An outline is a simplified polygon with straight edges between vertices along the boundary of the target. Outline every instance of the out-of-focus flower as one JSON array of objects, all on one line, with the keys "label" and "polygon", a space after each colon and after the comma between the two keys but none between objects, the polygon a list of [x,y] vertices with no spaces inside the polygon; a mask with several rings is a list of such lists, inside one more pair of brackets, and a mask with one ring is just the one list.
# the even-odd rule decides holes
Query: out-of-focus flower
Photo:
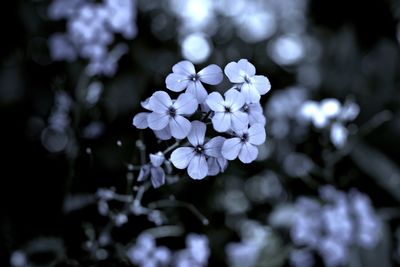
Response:
[{"label": "out-of-focus flower", "polygon": [[147,234],[141,234],[138,238],[136,244],[128,249],[127,254],[132,263],[137,265],[141,267],[151,267],[166,266],[170,263],[171,257],[171,253],[169,249],[165,247],[157,247],[154,239],[151,235]]}]

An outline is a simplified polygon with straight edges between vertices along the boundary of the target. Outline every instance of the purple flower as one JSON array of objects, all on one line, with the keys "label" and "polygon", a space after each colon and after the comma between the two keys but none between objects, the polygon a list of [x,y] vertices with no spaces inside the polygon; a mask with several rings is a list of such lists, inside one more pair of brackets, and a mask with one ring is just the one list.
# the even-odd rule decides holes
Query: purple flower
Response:
[{"label": "purple flower", "polygon": [[245,104],[242,109],[242,111],[246,113],[248,116],[249,120],[249,124],[252,125],[256,123],[259,123],[265,125],[266,123],[266,119],[264,115],[263,114],[263,110],[260,103],[258,101],[257,103],[253,103]]},{"label": "purple flower", "polygon": [[206,125],[199,121],[193,121],[192,124],[191,130],[188,136],[189,143],[193,146],[191,147],[181,147],[174,150],[171,155],[171,161],[175,167],[179,169],[183,169],[187,168],[187,171],[190,177],[194,179],[202,179],[207,176],[209,170],[207,162],[207,157],[214,157],[216,158],[221,157],[221,148],[223,141],[224,143],[225,138],[218,136],[213,138],[206,143],[205,140]]},{"label": "purple flower", "polygon": [[186,93],[179,95],[177,100],[172,101],[170,97],[166,92],[162,91],[157,91],[150,97],[149,104],[149,109],[154,111],[147,116],[147,122],[149,127],[154,130],[161,130],[169,126],[172,136],[178,139],[182,139],[186,137],[190,131],[191,125],[189,121],[181,115],[189,115],[193,114],[196,110],[198,106],[197,102],[191,95]]},{"label": "purple flower", "polygon": [[250,128],[241,130],[242,131],[236,131],[236,137],[228,139],[225,141],[222,147],[222,155],[228,160],[233,160],[238,157],[244,163],[249,163],[255,160],[258,154],[258,150],[256,146],[261,144],[265,142],[266,136],[265,129],[262,124],[253,124]]},{"label": "purple flower", "polygon": [[140,181],[144,181],[150,176],[152,184],[154,188],[157,188],[164,184],[165,184],[165,173],[161,165],[165,162],[165,158],[163,152],[159,152],[155,154],[150,154],[150,163],[148,164],[143,165],[140,170],[137,180]]},{"label": "purple flower", "polygon": [[191,94],[195,96],[198,102],[198,103],[202,104],[207,97],[207,92],[203,86],[202,83],[213,85],[217,85],[222,81],[223,77],[222,71],[220,67],[214,64],[208,66],[196,73],[194,66],[190,61],[182,61],[172,66],[173,73],[169,74],[166,79],[166,87],[171,90],[176,92],[180,92],[187,88],[186,92]]},{"label": "purple flower", "polygon": [[254,66],[246,59],[242,59],[237,62],[232,62],[226,65],[224,71],[226,75],[232,83],[240,84],[240,89],[245,97],[246,103],[255,103],[260,100],[260,96],[265,94],[271,89],[271,85],[267,77],[260,75],[255,75],[256,70]]},{"label": "purple flower", "polygon": [[248,123],[248,115],[241,110],[245,102],[243,95],[235,89],[230,89],[224,94],[225,100],[223,98],[220,93],[216,92],[211,93],[207,98],[206,102],[210,109],[214,111],[215,113],[212,119],[213,126],[216,131],[221,132],[225,132],[231,129],[236,130],[240,130],[247,127]]},{"label": "purple flower", "polygon": [[225,158],[221,156],[222,157],[211,157],[207,159],[208,169],[208,176],[214,176],[222,172],[224,172],[227,167],[228,162]]}]

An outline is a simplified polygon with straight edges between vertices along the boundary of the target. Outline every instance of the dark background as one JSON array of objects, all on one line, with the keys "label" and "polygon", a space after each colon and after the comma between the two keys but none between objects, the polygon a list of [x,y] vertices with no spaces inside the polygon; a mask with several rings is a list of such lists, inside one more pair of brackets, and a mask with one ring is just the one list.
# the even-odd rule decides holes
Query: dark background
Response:
[{"label": "dark background", "polygon": [[[124,163],[137,160],[137,150],[134,145],[139,133],[131,124],[132,117],[139,109],[139,101],[150,95],[154,88],[164,88],[163,80],[173,64],[180,60],[179,47],[175,40],[160,41],[148,32],[151,15],[139,12],[137,20],[139,35],[130,44],[130,52],[121,59],[117,74],[113,78],[101,77],[107,91],[97,107],[82,116],[76,129],[86,124],[94,115],[106,124],[105,132],[96,140],[88,140],[77,135],[78,151],[75,161],[65,153],[50,154],[41,144],[40,135],[52,108],[54,92],[59,88],[74,94],[78,74],[85,62],[79,62],[72,65],[62,62],[53,62],[48,55],[46,40],[52,33],[63,28],[62,23],[48,21],[43,17],[48,1],[9,1],[0,10],[0,25],[2,36],[0,46],[0,112],[1,120],[0,217],[0,266],[7,266],[10,253],[35,238],[42,236],[54,236],[63,238],[69,246],[77,246],[84,238],[79,224],[83,221],[90,221],[99,225],[104,224],[93,209],[67,216],[63,212],[63,202],[67,193],[94,193],[98,187],[109,187],[124,188],[126,168]],[[324,50],[321,60],[321,84],[316,95],[321,98],[329,96],[341,99],[350,94],[354,96],[362,109],[356,124],[361,125],[383,109],[391,112],[391,119],[366,136],[363,141],[384,155],[395,164],[400,164],[399,150],[400,146],[399,91],[400,68],[398,25],[400,14],[398,1],[370,0],[357,1],[333,0],[320,1],[312,0],[308,7],[308,31],[316,36]],[[187,181],[161,189],[161,193],[150,191],[148,198],[157,198],[158,194],[167,194],[169,190],[190,201],[211,215],[212,226],[210,232],[222,227],[223,222],[220,214],[208,209],[207,198],[217,182],[209,179],[200,184]],[[369,194],[375,207],[399,207],[399,196],[387,193],[386,189],[378,186],[377,178],[354,166],[350,159],[344,159],[336,172],[350,172],[355,176],[348,186],[356,186]],[[267,74],[275,91],[295,83],[294,74],[269,60],[263,61],[250,52],[249,60],[255,64],[259,73]],[[147,224],[137,219],[135,226],[115,234],[123,238],[125,232],[137,232]],[[202,229],[198,222],[194,222],[183,212],[179,217],[196,230]],[[295,197],[304,190],[293,181],[286,185]],[[256,49],[256,45],[250,45],[234,39],[237,46],[243,50]],[[207,61],[213,64],[213,59],[223,64],[236,59],[222,60],[216,56]],[[71,256],[81,258],[78,250],[71,249]],[[256,164],[250,172],[255,173],[264,167]],[[163,66],[157,63],[166,50]],[[393,230],[399,221],[394,219],[390,224]],[[93,150],[92,156],[84,152],[89,147]],[[373,169],[375,158],[368,158]],[[188,193],[188,188],[195,188],[195,193]],[[121,147],[116,145],[117,139],[123,143]],[[232,173],[237,167],[231,167]],[[151,136],[146,139],[151,143]],[[216,46],[216,50],[224,48]]]}]

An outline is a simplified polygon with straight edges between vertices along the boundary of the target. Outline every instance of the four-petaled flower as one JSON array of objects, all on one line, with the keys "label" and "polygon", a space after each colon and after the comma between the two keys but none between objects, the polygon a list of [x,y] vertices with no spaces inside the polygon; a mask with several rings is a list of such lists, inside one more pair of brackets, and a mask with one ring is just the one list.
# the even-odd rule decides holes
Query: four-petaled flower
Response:
[{"label": "four-petaled flower", "polygon": [[192,95],[184,93],[180,95],[177,99],[173,101],[167,93],[163,91],[157,91],[150,97],[149,104],[149,109],[153,111],[147,117],[148,126],[154,130],[161,130],[169,126],[172,136],[178,139],[182,139],[186,137],[190,131],[191,125],[188,119],[185,118],[181,115],[191,115],[197,110],[198,104],[196,100]]},{"label": "four-petaled flower", "polygon": [[225,158],[229,160],[233,160],[239,156],[240,161],[244,163],[249,163],[253,161],[257,158],[258,152],[256,145],[259,145],[265,142],[266,136],[265,129],[262,124],[253,124],[250,128],[241,130],[239,131],[235,131],[237,136],[233,138],[227,139],[224,143],[222,147],[222,154]]},{"label": "four-petaled flower", "polygon": [[201,82],[212,85],[217,85],[222,81],[223,77],[222,71],[220,67],[214,64],[208,66],[196,73],[194,65],[188,61],[182,61],[172,66],[173,73],[169,74],[166,79],[166,87],[171,90],[176,92],[180,92],[187,88],[186,92],[191,94],[195,96],[198,102],[198,103],[202,104],[207,97],[207,92]]},{"label": "four-petaled flower", "polygon": [[193,121],[190,133],[187,137],[192,147],[181,147],[174,150],[171,155],[171,161],[174,166],[179,169],[183,169],[187,168],[187,171],[190,177],[194,179],[202,179],[207,176],[209,170],[207,162],[207,158],[213,157],[217,158],[221,157],[221,147],[225,139],[225,138],[218,136],[211,139],[207,142],[205,142],[206,125],[199,121]]},{"label": "four-petaled flower", "polygon": [[243,95],[235,89],[230,89],[224,94],[225,100],[223,98],[220,93],[216,92],[211,93],[207,98],[206,103],[215,113],[212,119],[213,126],[216,131],[221,132],[225,132],[232,129],[235,130],[240,130],[248,126],[248,115],[241,110],[245,102]]},{"label": "four-petaled flower", "polygon": [[245,98],[246,103],[257,103],[260,99],[260,95],[264,95],[270,90],[271,86],[269,81],[267,77],[260,75],[255,75],[256,70],[254,66],[246,59],[242,59],[237,62],[232,62],[226,65],[224,71],[226,75],[232,83],[240,84],[240,89],[243,94]]}]

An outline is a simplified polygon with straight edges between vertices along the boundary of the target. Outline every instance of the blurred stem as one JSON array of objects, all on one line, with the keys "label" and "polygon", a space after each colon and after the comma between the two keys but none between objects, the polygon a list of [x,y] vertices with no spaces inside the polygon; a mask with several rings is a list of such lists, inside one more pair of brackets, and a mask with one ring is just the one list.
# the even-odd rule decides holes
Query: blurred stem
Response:
[{"label": "blurred stem", "polygon": [[379,112],[376,114],[368,121],[363,125],[360,127],[359,132],[360,135],[364,136],[368,134],[372,131],[380,126],[386,122],[390,121],[393,117],[393,113],[387,110],[382,110],[384,111]]},{"label": "blurred stem", "polygon": [[201,222],[204,226],[209,224],[209,220],[192,204],[185,202],[171,199],[169,200],[162,200],[149,203],[148,206],[151,209],[161,208],[176,207],[180,207],[185,208],[192,212]]},{"label": "blurred stem", "polygon": [[145,233],[150,234],[155,238],[162,238],[176,236],[181,236],[184,232],[184,231],[183,227],[179,226],[173,226],[168,225],[166,226],[162,226],[148,229],[142,232]]}]

